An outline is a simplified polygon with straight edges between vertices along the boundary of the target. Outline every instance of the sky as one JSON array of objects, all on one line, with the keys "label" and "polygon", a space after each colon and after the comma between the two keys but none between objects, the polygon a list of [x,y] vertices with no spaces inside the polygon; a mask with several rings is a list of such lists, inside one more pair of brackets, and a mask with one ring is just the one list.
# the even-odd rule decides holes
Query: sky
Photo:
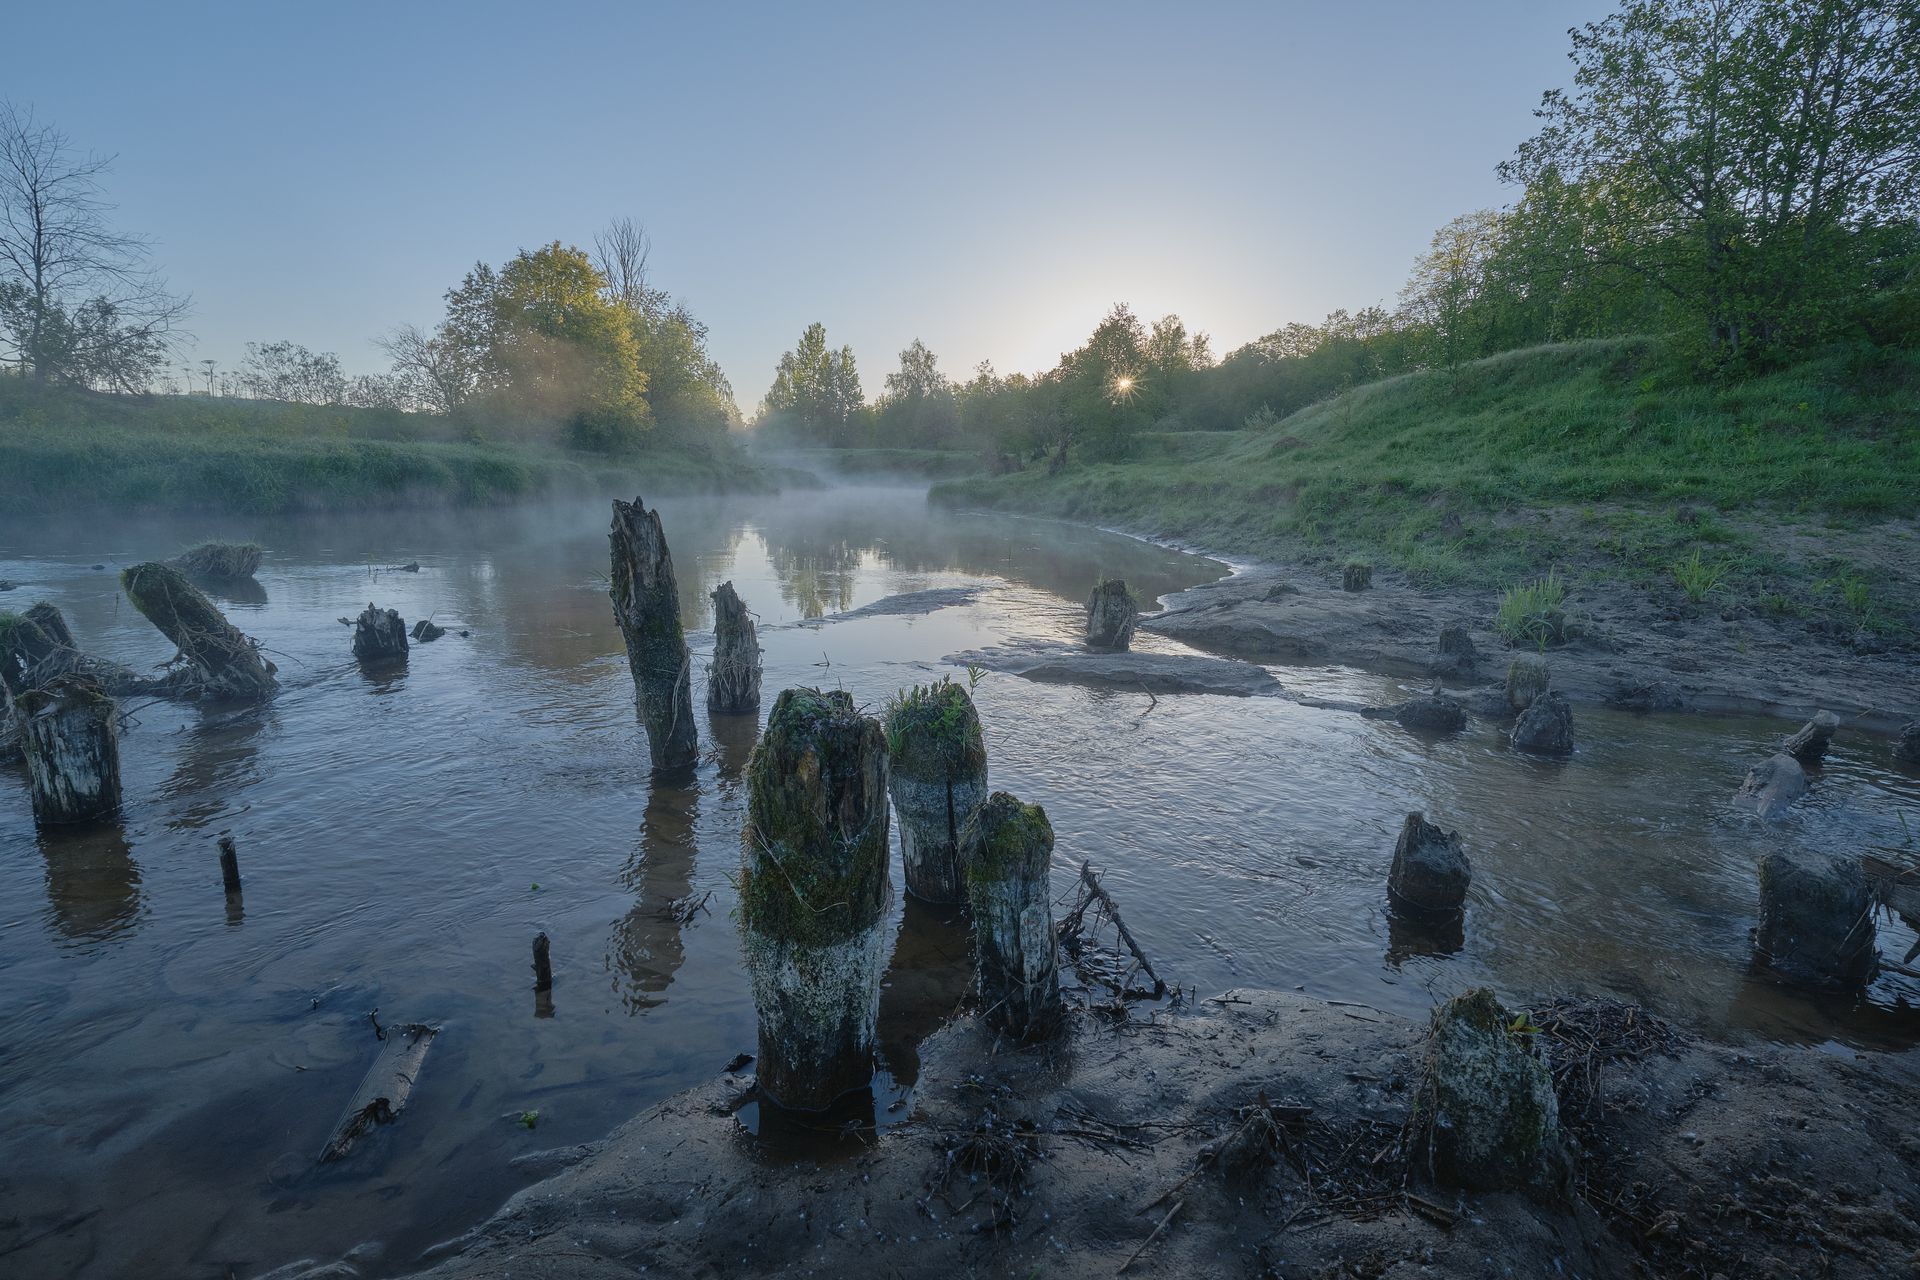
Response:
[{"label": "sky", "polygon": [[1120,301],[1148,319],[1175,312],[1224,352],[1286,323],[1394,299],[1413,259],[1451,216],[1513,199],[1493,170],[1529,134],[1540,92],[1566,80],[1567,27],[1603,16],[1598,0],[1298,3],[808,4],[100,4],[12,5],[0,27],[0,93],[116,161],[107,182],[121,228],[149,235],[171,286],[193,297],[191,358],[237,363],[247,342],[286,339],[337,353],[351,373],[383,366],[371,339],[404,321],[431,326],[465,270],[556,239],[584,246],[614,216],[644,223],[653,241],[652,277],[710,325],[710,347],[751,415],[781,354],[813,320],[854,349],[869,397],[912,339],[924,339],[953,377],[988,359],[1003,373],[1048,369]]}]

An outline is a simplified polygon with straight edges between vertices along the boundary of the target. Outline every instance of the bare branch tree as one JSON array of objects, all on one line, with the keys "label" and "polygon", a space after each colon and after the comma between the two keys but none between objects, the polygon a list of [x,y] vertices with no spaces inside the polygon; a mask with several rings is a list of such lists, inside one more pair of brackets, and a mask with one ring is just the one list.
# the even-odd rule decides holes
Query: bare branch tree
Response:
[{"label": "bare branch tree", "polygon": [[79,151],[67,134],[36,119],[31,109],[0,102],[0,354],[33,379],[143,391],[164,364],[189,301],[169,294],[149,264],[151,245],[145,238],[115,231],[106,220],[111,208],[100,182],[112,159]]},{"label": "bare branch tree", "polygon": [[430,335],[416,325],[401,325],[374,342],[392,361],[397,398],[429,412],[445,414],[455,411],[474,393],[474,377],[468,363],[462,359],[456,345],[442,336]]},{"label": "bare branch tree", "polygon": [[612,299],[636,312],[644,310],[654,294],[647,282],[651,243],[644,226],[624,217],[612,221],[607,228],[595,235],[594,266],[605,279]]}]

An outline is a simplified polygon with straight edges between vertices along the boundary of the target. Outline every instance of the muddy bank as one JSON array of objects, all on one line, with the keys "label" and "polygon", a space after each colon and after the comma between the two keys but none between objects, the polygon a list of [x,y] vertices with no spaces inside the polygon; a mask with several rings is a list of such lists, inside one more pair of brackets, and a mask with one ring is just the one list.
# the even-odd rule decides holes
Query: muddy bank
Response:
[{"label": "muddy bank", "polygon": [[[1911,644],[1841,641],[1749,611],[1678,608],[1622,584],[1575,594],[1568,603],[1578,634],[1545,650],[1555,688],[1572,700],[1635,709],[1762,714],[1803,719],[1822,707],[1836,711],[1848,726],[1892,733],[1920,709],[1912,689],[1920,678],[1920,652]],[[1464,627],[1480,657],[1476,673],[1450,672],[1443,682],[1454,689],[1499,683],[1514,651],[1492,628],[1499,598],[1492,592],[1433,593],[1377,579],[1367,591],[1344,591],[1333,575],[1260,565],[1224,579],[1165,597],[1163,612],[1142,618],[1141,628],[1204,650],[1263,663],[1312,666],[1336,664],[1425,680],[1433,676],[1442,627]]]},{"label": "muddy bank", "polygon": [[[887,1129],[751,1137],[734,1114],[748,1081],[724,1075],[645,1112],[600,1144],[555,1154],[569,1168],[520,1192],[489,1222],[441,1250],[432,1278],[660,1275],[1112,1276],[1134,1257],[1127,1274],[1316,1277],[1737,1275],[1867,1277],[1905,1273],[1919,1244],[1920,1074],[1912,1054],[1866,1059],[1776,1048],[1739,1050],[1687,1041],[1628,1006],[1539,1006],[1534,1015],[1578,1152],[1572,1200],[1561,1203],[1513,1194],[1467,1194],[1431,1184],[1401,1138],[1417,1090],[1425,1027],[1367,1007],[1243,990],[1122,1026],[1082,1012],[1052,1050],[1010,1051],[967,1016],[927,1041],[911,1116]],[[1284,1122],[1269,1162],[1208,1161],[1260,1096]]]}]

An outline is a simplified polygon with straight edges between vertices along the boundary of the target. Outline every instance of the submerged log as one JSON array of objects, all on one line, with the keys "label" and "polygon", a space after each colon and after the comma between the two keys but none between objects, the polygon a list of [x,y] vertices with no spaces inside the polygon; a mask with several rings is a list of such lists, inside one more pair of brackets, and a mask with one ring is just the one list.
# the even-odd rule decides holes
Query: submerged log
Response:
[{"label": "submerged log", "polygon": [[320,1163],[329,1163],[345,1156],[361,1136],[379,1124],[391,1124],[410,1099],[431,1043],[439,1030],[435,1027],[415,1023],[385,1028],[382,1049],[336,1123],[333,1134],[319,1156]]},{"label": "submerged log", "polygon": [[1781,752],[1791,756],[1804,766],[1817,765],[1824,759],[1832,738],[1840,724],[1839,717],[1830,711],[1820,710],[1808,723],[1782,743]]},{"label": "submerged log", "polygon": [[395,609],[381,609],[370,602],[367,607],[355,620],[352,637],[352,649],[355,659],[365,667],[405,662],[409,651],[408,633],[404,621]]},{"label": "submerged log", "polygon": [[121,797],[116,704],[96,683],[77,676],[61,676],[45,686],[24,690],[15,701],[21,746],[27,763],[35,820],[50,825],[89,821],[111,815],[119,806]]},{"label": "submerged log", "polygon": [[1777,819],[1809,789],[1804,771],[1793,757],[1780,752],[1752,769],[1735,795],[1735,806],[1747,809],[1768,820]]},{"label": "submerged log", "polygon": [[1110,579],[1099,582],[1086,604],[1087,623],[1086,638],[1089,647],[1105,650],[1125,650],[1129,648],[1136,628],[1139,612],[1137,601],[1122,579]]},{"label": "submerged log", "polygon": [[758,711],[762,674],[761,657],[754,623],[730,581],[723,583],[711,593],[715,614],[715,646],[709,677],[707,704],[711,713],[742,714]]},{"label": "submerged log", "polygon": [[1563,1188],[1572,1167],[1559,1123],[1557,1099],[1549,1069],[1531,1050],[1529,1038],[1488,989],[1479,988],[1452,999],[1434,1013],[1427,1046],[1425,1087],[1431,1107],[1423,1114],[1421,1139],[1436,1177],[1446,1184],[1487,1191],[1533,1190],[1555,1192]]},{"label": "submerged log", "polygon": [[1051,1035],[1061,1026],[1063,1010],[1058,978],[1057,941],[1051,916],[1049,871],[1054,837],[1043,808],[1022,803],[1006,792],[995,792],[973,816],[968,842],[972,853],[966,875],[978,967],[979,993],[987,1024],[1019,1041],[1035,1041]]},{"label": "submerged log", "polygon": [[1471,866],[1458,835],[1426,821],[1422,812],[1408,813],[1394,851],[1388,879],[1389,896],[1394,905],[1419,917],[1436,918],[1460,913],[1471,882]]},{"label": "submerged log", "polygon": [[251,579],[261,563],[262,551],[256,543],[228,543],[209,541],[190,548],[167,563],[173,567],[191,576],[222,580]]},{"label": "submerged log", "polygon": [[423,618],[416,621],[409,634],[413,640],[422,643],[430,643],[446,635],[446,629],[435,624],[429,619]]},{"label": "submerged log", "polygon": [[1793,981],[1816,986],[1851,988],[1861,985],[1871,973],[1876,957],[1876,929],[1869,883],[1860,860],[1812,850],[1770,850],[1759,865],[1760,917],[1754,936],[1755,963]]},{"label": "submerged log", "polygon": [[1393,719],[1407,729],[1422,733],[1441,734],[1456,732],[1464,728],[1468,719],[1465,704],[1437,691],[1398,704],[1362,708],[1360,714],[1369,719]]},{"label": "submerged log", "polygon": [[981,722],[965,688],[947,679],[903,692],[889,703],[885,724],[889,758],[889,791],[901,824],[901,848],[906,892],[931,903],[956,903],[968,900],[964,831],[987,796],[988,767]]},{"label": "submerged log", "polygon": [[648,511],[638,497],[631,503],[614,500],[611,536],[611,596],[615,617],[623,634],[636,691],[636,702],[647,729],[651,762],[655,772],[690,768],[697,760],[697,733],[692,711],[690,658],[679,615],[679,601],[671,557],[657,511]]},{"label": "submerged log", "polygon": [[883,922],[890,897],[886,743],[879,722],[856,711],[850,694],[802,688],[781,692],[747,769],[748,807],[740,885],[740,936],[758,1010],[759,1088],[777,1104],[799,1110],[823,1110],[840,1095],[869,1085],[885,945]]},{"label": "submerged log", "polygon": [[208,698],[259,701],[270,697],[277,691],[276,667],[262,656],[256,644],[229,623],[221,612],[177,570],[154,561],[124,569],[121,580],[130,601],[178,648],[191,673],[182,684],[183,691]]}]

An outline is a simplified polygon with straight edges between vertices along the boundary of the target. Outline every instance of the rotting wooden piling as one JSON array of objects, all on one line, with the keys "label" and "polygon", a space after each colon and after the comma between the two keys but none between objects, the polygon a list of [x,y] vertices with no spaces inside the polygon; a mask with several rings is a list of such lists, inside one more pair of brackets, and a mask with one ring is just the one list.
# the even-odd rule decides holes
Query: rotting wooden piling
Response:
[{"label": "rotting wooden piling", "polygon": [[635,687],[637,705],[646,726],[652,767],[655,772],[690,768],[697,759],[698,744],[691,699],[691,659],[680,620],[678,593],[670,553],[657,511],[648,511],[638,497],[631,503],[614,500],[611,532],[611,600],[626,646]]},{"label": "rotting wooden piling", "polygon": [[535,975],[534,988],[536,992],[550,992],[554,983],[550,962],[550,941],[546,932],[540,932],[532,942],[533,967]]},{"label": "rotting wooden piling", "polygon": [[277,691],[276,667],[262,656],[257,645],[228,622],[219,609],[177,570],[156,561],[128,567],[121,575],[122,586],[132,604],[178,647],[181,657],[191,666],[191,680],[185,683],[193,693],[211,698],[254,701],[267,699]]},{"label": "rotting wooden piling", "polygon": [[221,868],[225,893],[230,897],[240,895],[242,891],[242,883],[238,866],[236,841],[231,834],[223,834],[218,838],[219,862]]},{"label": "rotting wooden piling", "polygon": [[715,642],[709,677],[707,704],[710,712],[725,714],[743,714],[758,711],[762,676],[761,654],[754,623],[730,581],[723,583],[711,593],[715,614]]},{"label": "rotting wooden piling", "polygon": [[352,649],[355,659],[364,666],[377,666],[404,663],[408,658],[409,644],[407,627],[397,610],[380,608],[371,601],[353,624]]},{"label": "rotting wooden piling", "polygon": [[25,690],[15,699],[21,746],[27,765],[35,820],[44,825],[78,823],[106,817],[118,809],[121,799],[116,703],[94,682],[75,676],[64,676],[42,686]]},{"label": "rotting wooden piling", "polygon": [[1062,1017],[1055,930],[1051,916],[1050,867],[1054,833],[1042,808],[1022,803],[1006,792],[994,792],[974,815],[968,837],[971,853],[966,872],[977,962],[977,980],[984,1016],[990,1026],[1022,1042],[1043,1039],[1058,1030]]},{"label": "rotting wooden piling", "polygon": [[1090,648],[1106,651],[1124,651],[1130,648],[1139,616],[1138,602],[1122,579],[1106,579],[1097,584],[1086,605],[1086,642]]},{"label": "rotting wooden piling", "polygon": [[980,718],[966,690],[949,679],[900,692],[888,705],[885,726],[889,760],[889,791],[901,824],[901,849],[906,892],[931,903],[958,903],[968,901],[966,870],[967,852],[963,834],[988,793],[988,764]]},{"label": "rotting wooden piling", "polygon": [[884,915],[890,898],[886,743],[879,722],[856,711],[849,693],[800,688],[781,692],[747,769],[748,803],[740,887],[740,936],[759,1016],[759,1090],[778,1105],[797,1110],[823,1110],[839,1096],[869,1084],[885,944]]}]

